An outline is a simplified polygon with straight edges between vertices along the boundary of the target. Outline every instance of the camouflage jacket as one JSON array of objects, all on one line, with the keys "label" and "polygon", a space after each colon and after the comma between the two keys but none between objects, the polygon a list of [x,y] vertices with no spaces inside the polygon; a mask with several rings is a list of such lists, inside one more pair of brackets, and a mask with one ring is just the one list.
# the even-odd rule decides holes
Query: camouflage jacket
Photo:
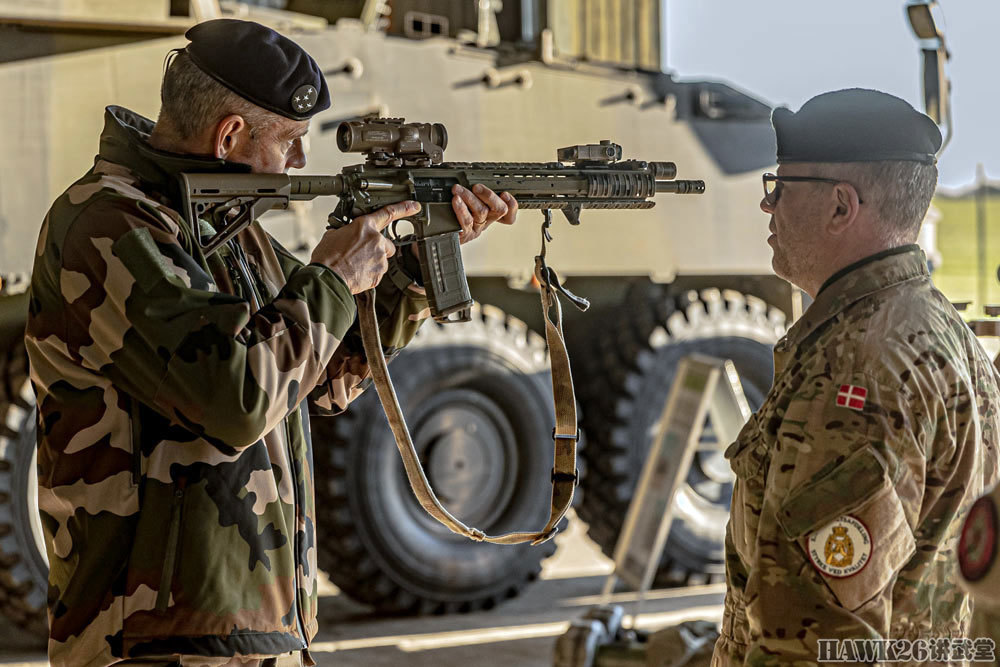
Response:
[{"label": "camouflage jacket", "polygon": [[[49,559],[49,654],[52,665],[102,666],[124,657],[182,654],[214,656],[273,655],[304,648],[317,630],[317,569],[311,453],[299,406],[310,391],[317,405],[335,412],[345,408],[368,371],[356,330],[354,301],[344,281],[326,266],[301,264],[254,223],[214,255],[204,258],[177,209],[176,173],[183,171],[216,171],[239,168],[220,161],[160,153],[145,143],[153,123],[122,108],[109,107],[95,166],[54,202],[41,228],[31,283],[27,343],[39,411],[39,503]],[[384,280],[377,296],[383,339],[393,349],[407,343],[428,311],[424,295]]]},{"label": "camouflage jacket", "polygon": [[975,337],[945,297],[932,286],[922,251],[915,244],[881,253],[838,273],[774,349],[775,381],[765,401],[726,452],[737,477],[726,538],[727,587],[722,632],[712,661],[715,665],[816,663],[819,639],[919,639],[967,636],[971,601],[958,585],[956,550],[963,512],[999,476],[997,439],[1000,432],[998,374]]}]

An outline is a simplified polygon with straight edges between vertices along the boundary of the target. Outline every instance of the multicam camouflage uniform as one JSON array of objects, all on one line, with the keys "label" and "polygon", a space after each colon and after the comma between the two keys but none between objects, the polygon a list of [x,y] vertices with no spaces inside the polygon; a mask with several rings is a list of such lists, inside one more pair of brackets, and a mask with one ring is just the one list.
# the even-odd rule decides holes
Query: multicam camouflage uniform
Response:
[{"label": "multicam camouflage uniform", "polygon": [[976,339],[928,276],[924,255],[916,245],[880,253],[834,277],[775,349],[775,382],[765,402],[726,453],[737,476],[726,540],[727,589],[722,630],[712,664],[781,664],[818,661],[817,639],[900,639],[968,637],[971,601],[958,585],[955,553],[963,512],[998,476],[997,438],[1000,433],[998,374]]},{"label": "multicam camouflage uniform", "polygon": [[[354,301],[345,283],[325,266],[300,264],[255,224],[206,260],[177,212],[176,172],[222,170],[223,162],[157,153],[145,141],[153,123],[124,109],[109,106],[96,165],[54,203],[41,229],[32,281],[27,341],[39,411],[39,501],[50,561],[50,659],[53,665],[102,666],[126,657],[187,654],[213,656],[272,656],[302,649],[317,630],[317,570],[311,453],[298,406],[308,394],[330,411],[343,410],[368,371],[356,330]],[[428,312],[425,296],[387,281],[378,289],[383,340],[394,349],[406,344]]]}]

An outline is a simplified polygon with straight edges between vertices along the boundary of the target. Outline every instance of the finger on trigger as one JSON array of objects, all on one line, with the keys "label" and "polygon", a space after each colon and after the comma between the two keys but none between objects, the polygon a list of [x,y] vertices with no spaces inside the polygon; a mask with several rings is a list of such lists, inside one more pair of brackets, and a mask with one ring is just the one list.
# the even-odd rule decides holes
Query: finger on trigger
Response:
[{"label": "finger on trigger", "polygon": [[389,226],[392,222],[415,214],[420,211],[421,206],[419,202],[408,200],[390,204],[376,211],[373,215],[376,230],[380,232]]}]

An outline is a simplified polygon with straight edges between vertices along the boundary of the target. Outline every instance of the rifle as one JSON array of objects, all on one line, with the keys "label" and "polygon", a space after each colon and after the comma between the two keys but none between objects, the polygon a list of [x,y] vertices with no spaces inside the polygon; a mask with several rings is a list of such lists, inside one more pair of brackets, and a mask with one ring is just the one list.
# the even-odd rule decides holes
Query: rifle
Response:
[{"label": "rifle", "polygon": [[[411,487],[424,510],[451,530],[474,540],[506,544],[529,542],[539,544],[550,539],[571,503],[578,476],[575,464],[579,435],[572,378],[562,330],[562,315],[558,291],[584,311],[590,304],[562,287],[556,274],[544,262],[552,209],[562,210],[570,224],[579,225],[582,208],[645,209],[654,207],[653,196],[658,193],[703,194],[703,180],[677,180],[675,163],[622,160],[622,147],[609,141],[558,149],[556,163],[483,162],[442,162],[448,134],[442,123],[406,123],[400,118],[368,118],[340,123],[336,140],[341,151],[365,153],[366,163],[346,167],[338,175],[294,176],[283,174],[180,174],[184,214],[203,253],[208,256],[270,208],[286,208],[290,201],[332,195],[340,198],[329,219],[331,229],[392,203],[413,199],[421,203],[421,211],[410,219],[414,229],[414,240],[398,236],[395,224],[387,232],[397,245],[417,243],[421,275],[433,318],[441,322],[469,321],[472,300],[462,262],[459,239],[461,227],[451,205],[454,184],[471,189],[477,182],[497,192],[507,191],[515,197],[520,209],[542,209],[544,216],[541,253],[535,258],[535,276],[539,283],[551,367],[555,409],[553,489],[549,522],[541,531],[511,533],[493,537],[462,523],[443,507],[429,485],[412,442],[386,367],[375,316],[374,289],[357,295],[363,344],[376,388],[397,443]],[[200,218],[210,223],[214,232],[207,240],[201,237]]]},{"label": "rifle", "polygon": [[[498,192],[509,191],[516,199],[520,209],[562,210],[570,224],[579,225],[581,209],[646,209],[654,207],[653,195],[661,193],[704,193],[703,180],[675,180],[677,166],[671,162],[621,161],[622,147],[609,141],[558,149],[556,162],[543,163],[485,162],[447,163],[442,161],[448,132],[441,123],[406,123],[400,118],[373,118],[342,122],[337,131],[337,146],[344,152],[364,152],[367,162],[344,168],[341,174],[326,176],[291,176],[283,174],[181,174],[185,214],[192,224],[199,218],[206,218],[218,232],[203,242],[195,224],[194,236],[207,256],[269,208],[286,208],[290,201],[333,195],[340,199],[329,219],[330,227],[340,227],[355,217],[399,201],[414,200],[421,203],[421,211],[410,219],[414,227],[422,278],[433,317],[439,321],[467,321],[472,300],[464,270],[459,243],[460,226],[451,206],[451,189],[456,183],[470,189],[478,183]],[[393,240],[402,243],[393,226]]]}]

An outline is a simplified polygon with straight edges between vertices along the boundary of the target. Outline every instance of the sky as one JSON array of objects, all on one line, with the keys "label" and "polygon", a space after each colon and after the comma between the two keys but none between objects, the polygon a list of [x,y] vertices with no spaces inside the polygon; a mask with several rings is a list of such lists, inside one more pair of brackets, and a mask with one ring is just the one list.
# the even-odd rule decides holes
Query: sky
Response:
[{"label": "sky", "polygon": [[[784,105],[796,110],[810,97],[826,91],[849,87],[871,87],[902,97],[919,109],[922,105],[919,46],[906,18],[903,0],[667,0],[666,65],[680,79],[720,79],[773,105]],[[977,163],[982,163],[989,178],[1000,179],[1000,0],[938,0],[945,19],[945,39],[952,56],[948,67],[952,85],[953,137],[939,161],[940,183],[947,187],[961,187],[975,182]]]}]

